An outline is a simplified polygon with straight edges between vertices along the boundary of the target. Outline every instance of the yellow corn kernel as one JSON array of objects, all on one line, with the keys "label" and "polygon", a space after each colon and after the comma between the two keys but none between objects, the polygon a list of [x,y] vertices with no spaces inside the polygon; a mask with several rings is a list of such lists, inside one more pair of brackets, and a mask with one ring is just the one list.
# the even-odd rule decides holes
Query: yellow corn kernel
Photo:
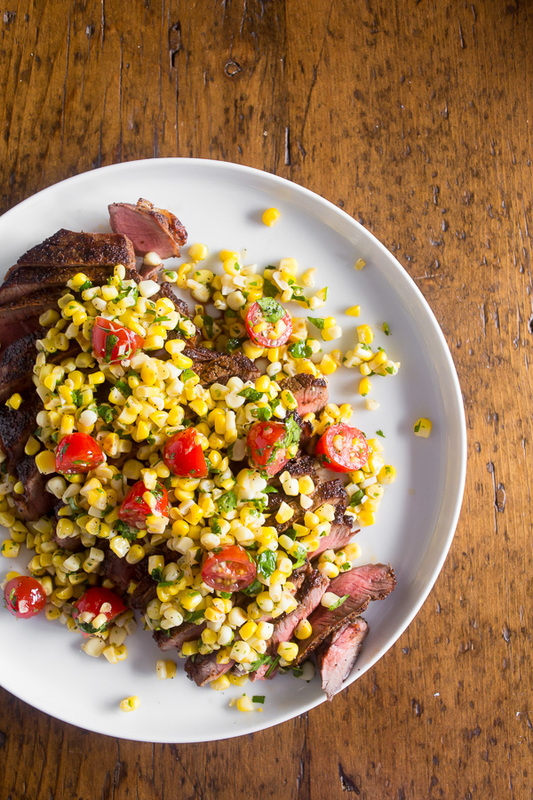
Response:
[{"label": "yellow corn kernel", "polygon": [[377,476],[378,480],[381,484],[388,484],[393,483],[396,479],[397,475],[397,471],[395,467],[391,465],[384,465],[379,472]]},{"label": "yellow corn kernel", "polygon": [[322,359],[317,366],[323,375],[331,375],[337,370],[338,366],[332,357],[326,353],[322,358]]},{"label": "yellow corn kernel", "polygon": [[41,446],[38,440],[32,436],[30,436],[27,441],[25,447],[24,451],[26,455],[35,456],[39,451]]},{"label": "yellow corn kernel", "polygon": [[201,639],[204,644],[211,645],[215,644],[217,641],[218,635],[216,631],[206,628],[201,635]]},{"label": "yellow corn kernel", "polygon": [[201,417],[205,416],[208,412],[208,407],[205,401],[201,399],[197,399],[190,402],[189,406],[197,415]]},{"label": "yellow corn kernel", "polygon": [[194,640],[192,641],[184,642],[182,648],[181,653],[182,651],[183,656],[189,656],[194,655],[198,653],[199,645],[199,640]]},{"label": "yellow corn kernel", "polygon": [[367,377],[363,377],[360,382],[358,391],[361,396],[364,397],[370,393],[372,386],[370,381]]},{"label": "yellow corn kernel", "polygon": [[298,654],[298,645],[293,642],[282,642],[278,645],[277,652],[285,661],[290,662],[296,658]]},{"label": "yellow corn kernel", "polygon": [[292,518],[294,514],[294,510],[287,503],[283,501],[280,506],[275,516],[276,521],[281,524],[288,522]]},{"label": "yellow corn kernel", "polygon": [[415,435],[424,438],[429,438],[432,428],[432,422],[427,418],[419,418],[415,423],[413,428]]},{"label": "yellow corn kernel", "polygon": [[295,630],[295,635],[299,640],[303,640],[307,639],[311,636],[312,632],[312,625],[307,619],[303,619],[298,625]]},{"label": "yellow corn kernel", "polygon": [[35,462],[38,469],[41,474],[49,474],[55,472],[56,463],[55,454],[49,450],[45,450],[37,454],[35,458]]},{"label": "yellow corn kernel", "polygon": [[365,511],[364,509],[358,513],[358,520],[362,525],[369,526],[375,523],[375,514],[370,511]]},{"label": "yellow corn kernel", "polygon": [[180,599],[181,606],[188,611],[193,611],[197,609],[202,602],[203,599],[201,593],[195,590],[190,590],[185,593]]},{"label": "yellow corn kernel", "polygon": [[352,317],[359,317],[360,315],[360,305],[354,305],[354,306],[347,308],[345,312],[346,315]]},{"label": "yellow corn kernel", "polygon": [[239,634],[242,639],[246,641],[252,637],[255,633],[257,628],[257,624],[252,620],[248,620],[239,630]]},{"label": "yellow corn kernel", "polygon": [[143,547],[138,544],[133,544],[126,556],[126,561],[130,564],[136,564],[143,560],[145,556],[145,551]]},{"label": "yellow corn kernel", "polygon": [[281,215],[279,211],[275,208],[270,208],[265,210],[262,216],[262,220],[264,224],[268,226],[273,226],[277,222]]},{"label": "yellow corn kernel", "polygon": [[372,343],[374,336],[372,331],[370,327],[366,324],[357,327],[357,331],[358,339],[359,343],[369,345]]},{"label": "yellow corn kernel", "polygon": [[249,341],[244,341],[242,347],[243,351],[246,356],[251,359],[254,360],[261,357],[264,352],[264,348],[258,347]]},{"label": "yellow corn kernel", "polygon": [[240,712],[249,712],[254,711],[254,706],[252,700],[246,695],[244,695],[238,699],[236,704],[237,708]]},{"label": "yellow corn kernel", "polygon": [[358,259],[357,259],[354,266],[356,270],[360,271],[361,270],[366,266],[366,262],[361,258],[360,258]]},{"label": "yellow corn kernel", "polygon": [[196,262],[205,260],[207,258],[209,251],[208,247],[204,244],[199,243],[195,243],[189,247],[188,251],[188,255]]},{"label": "yellow corn kernel", "polygon": [[18,410],[22,402],[22,398],[19,393],[15,393],[9,397],[5,404],[5,405],[14,410]]},{"label": "yellow corn kernel", "polygon": [[268,391],[270,384],[270,379],[268,375],[261,375],[255,382],[255,388],[257,391],[264,392]]},{"label": "yellow corn kernel", "polygon": [[138,709],[140,706],[140,700],[138,696],[131,696],[121,701],[119,706],[121,711],[125,712],[129,712]]},{"label": "yellow corn kernel", "polygon": [[272,586],[280,584],[284,584],[286,581],[286,575],[278,569],[275,569],[270,578],[270,586]]},{"label": "yellow corn kernel", "polygon": [[210,689],[217,691],[223,691],[230,687],[231,683],[227,675],[223,674],[218,678],[210,682]]},{"label": "yellow corn kernel", "polygon": [[0,548],[0,552],[4,557],[9,558],[14,558],[18,557],[20,549],[20,544],[10,539],[6,539],[2,544]]}]

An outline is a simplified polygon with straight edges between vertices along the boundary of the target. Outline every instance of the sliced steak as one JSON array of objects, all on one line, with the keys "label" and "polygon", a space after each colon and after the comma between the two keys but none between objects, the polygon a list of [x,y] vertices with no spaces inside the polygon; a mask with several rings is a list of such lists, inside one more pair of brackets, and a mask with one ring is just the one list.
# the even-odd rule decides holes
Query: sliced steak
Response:
[{"label": "sliced steak", "polygon": [[316,480],[315,459],[313,456],[299,452],[296,456],[288,461],[284,467],[283,471],[287,470],[292,477],[302,477],[308,475],[315,481]]},{"label": "sliced steak", "polygon": [[[226,384],[231,377],[238,377],[244,382],[251,380],[256,380],[261,374],[259,370],[251,360],[243,354],[239,353],[229,354],[218,353],[214,351],[209,351],[211,355],[210,361],[204,358],[205,354],[202,354],[201,359],[193,358],[194,362],[192,369],[199,375],[201,385],[206,389],[214,383]],[[185,348],[184,353],[189,349]]]},{"label": "sliced steak", "polygon": [[342,687],[342,683],[349,675],[358,657],[363,642],[369,630],[368,624],[362,617],[358,617],[352,622],[345,624],[323,643],[317,653],[317,664],[322,678],[322,688],[330,701]]},{"label": "sliced steak", "polygon": [[321,606],[314,611],[309,618],[313,631],[311,637],[300,644],[300,653],[292,664],[296,666],[304,662],[330,635],[334,633],[345,623],[351,622],[364,611],[370,601],[385,598],[394,588],[396,584],[396,578],[390,565],[378,564],[368,564],[353,569],[338,576],[331,581],[330,591],[341,597],[348,595],[347,599],[337,608],[331,609]]},{"label": "sliced steak", "polygon": [[32,385],[33,368],[37,352],[35,342],[45,334],[45,329],[39,325],[35,330],[14,341],[1,351],[0,366],[0,403],[3,404],[14,392],[22,393]]},{"label": "sliced steak", "polygon": [[126,593],[131,583],[141,578],[142,574],[138,568],[138,564],[131,565],[124,559],[116,555],[112,550],[108,549],[102,562],[101,567],[101,574],[109,579],[113,582],[118,593],[122,594]]},{"label": "sliced steak", "polygon": [[18,259],[18,264],[57,266],[77,266],[84,267],[122,264],[127,268],[136,269],[135,255],[132,243],[128,238],[120,233],[88,233],[71,231],[66,229],[61,229],[28,251]]},{"label": "sliced steak", "polygon": [[184,622],[179,626],[166,630],[157,630],[153,632],[153,637],[160,649],[164,651],[181,650],[185,642],[191,641],[199,638],[207,623],[203,621],[197,625],[193,622]]},{"label": "sliced steak", "polygon": [[[330,584],[329,579],[316,570],[312,569],[307,574],[300,588],[297,593],[298,605],[292,612],[274,620],[274,629],[273,634],[269,642],[267,651],[270,656],[276,656],[278,645],[291,639],[298,624],[309,616],[319,604],[321,599]],[[251,676],[253,681],[265,679],[267,672],[271,678],[275,673],[270,664],[264,664]]]},{"label": "sliced steak", "polygon": [[25,455],[16,467],[16,473],[24,488],[23,494],[13,494],[13,498],[17,512],[25,521],[35,521],[50,512],[57,501],[53,495],[45,490],[46,477],[38,471],[34,458]]},{"label": "sliced steak", "polygon": [[292,392],[298,404],[298,412],[302,417],[308,413],[318,413],[329,401],[328,384],[324,378],[319,378],[306,374],[299,374],[294,376],[286,378],[280,381],[279,385],[282,390],[288,390]]},{"label": "sliced steak", "polygon": [[132,241],[136,254],[143,255],[149,252],[155,252],[163,259],[169,258],[173,256],[180,256],[180,247],[184,245],[187,239],[187,232],[178,218],[169,211],[157,208],[150,202],[141,198],[136,205],[128,203],[114,203],[108,206],[111,228],[116,233],[124,234]]},{"label": "sliced steak", "polygon": [[235,662],[230,659],[227,663],[221,664],[217,662],[217,653],[214,652],[208,655],[198,655],[189,657],[186,661],[184,667],[189,679],[193,680],[200,687],[205,685],[216,679],[227,672],[234,666]]},{"label": "sliced steak", "polygon": [[40,399],[35,393],[31,393],[28,399],[23,401],[19,409],[14,410],[4,405],[0,405],[0,445],[7,458],[7,471],[14,474],[18,463],[24,458],[24,449],[29,436],[34,432],[37,427],[36,417],[42,406]]},{"label": "sliced steak", "polygon": [[22,298],[9,302],[2,306],[0,317],[0,341],[3,349],[18,339],[39,329],[39,317],[45,311],[56,306],[57,301],[63,293],[64,289],[58,288],[35,291]]},{"label": "sliced steak", "polygon": [[[84,268],[77,266],[69,267],[18,265],[8,275],[5,282],[0,288],[0,306],[45,288],[61,288],[66,289],[66,283],[82,270],[89,280],[94,284],[105,284],[107,280],[113,273],[114,267],[110,265]],[[140,282],[140,274],[135,270],[127,269],[125,278]]]},{"label": "sliced steak", "polygon": [[[319,547],[309,555],[314,559],[326,550],[331,549],[336,550],[343,547],[349,543],[357,532],[353,528],[353,521],[351,517],[342,513],[339,520],[336,518],[333,522],[328,536],[322,538],[319,543]],[[337,510],[342,511],[342,509]]]}]

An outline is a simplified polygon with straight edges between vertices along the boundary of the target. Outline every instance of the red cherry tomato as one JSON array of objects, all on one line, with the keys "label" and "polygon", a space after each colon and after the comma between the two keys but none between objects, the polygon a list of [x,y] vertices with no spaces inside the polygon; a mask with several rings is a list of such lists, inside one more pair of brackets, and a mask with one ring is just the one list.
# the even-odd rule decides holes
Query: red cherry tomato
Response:
[{"label": "red cherry tomato", "polygon": [[94,355],[110,364],[117,364],[130,357],[144,346],[144,339],[129,329],[113,321],[100,317],[96,317],[92,331],[92,345]]},{"label": "red cherry tomato", "polygon": [[155,505],[152,509],[143,498],[144,493],[148,491],[142,480],[137,482],[132,486],[124,500],[119,510],[118,515],[120,519],[130,525],[141,529],[146,527],[146,517],[155,513],[167,517],[169,516],[169,508],[168,495],[167,491],[161,483],[157,482],[155,487],[151,492],[156,501]]},{"label": "red cherry tomato", "polygon": [[[292,332],[292,322],[289,314],[280,303],[272,298],[261,298],[259,301],[252,303],[247,313],[245,322],[248,335],[252,342],[260,347],[273,348],[281,346],[287,342]],[[260,331],[253,330],[255,327],[262,324],[266,326]]]},{"label": "red cherry tomato", "polygon": [[337,424],[329,427],[319,440],[316,447],[315,455],[322,465],[336,472],[348,472],[360,469],[367,463],[369,455],[368,445],[365,436],[359,429],[343,424]]},{"label": "red cherry tomato", "polygon": [[4,589],[5,604],[8,610],[14,615],[19,618],[30,618],[41,612],[45,605],[46,601],[46,595],[41,583],[34,578],[29,576],[19,576],[11,579],[6,585]]},{"label": "red cherry tomato", "polygon": [[61,440],[56,451],[56,471],[63,474],[87,473],[106,461],[105,455],[98,443],[89,435],[81,432],[76,432],[65,436]]},{"label": "red cherry tomato", "polygon": [[191,427],[179,432],[166,442],[163,449],[163,459],[166,465],[172,473],[178,476],[206,477],[208,473],[207,466],[203,452],[198,440],[198,435],[195,429]]},{"label": "red cherry tomato", "polygon": [[262,421],[253,424],[249,430],[247,437],[247,445],[249,462],[252,467],[262,470],[268,475],[272,476],[278,473],[288,461],[287,450],[284,444],[286,437],[286,429],[284,424],[278,422]]},{"label": "red cherry tomato", "polygon": [[205,584],[216,590],[234,592],[247,588],[256,578],[256,566],[247,553],[241,545],[231,545],[223,548],[218,552],[211,551],[205,560],[202,570],[202,578]]},{"label": "red cherry tomato", "polygon": [[[92,587],[85,592],[75,604],[72,616],[78,627],[84,634],[93,634],[105,631],[111,621],[126,609],[122,600],[112,590],[102,587]],[[85,616],[80,619],[81,614],[93,616]]]}]

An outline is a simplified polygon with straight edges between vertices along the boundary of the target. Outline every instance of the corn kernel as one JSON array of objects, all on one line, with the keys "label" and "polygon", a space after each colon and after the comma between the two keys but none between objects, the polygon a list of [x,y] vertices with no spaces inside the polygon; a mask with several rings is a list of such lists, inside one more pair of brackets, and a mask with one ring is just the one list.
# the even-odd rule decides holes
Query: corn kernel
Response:
[{"label": "corn kernel", "polygon": [[56,471],[56,462],[55,455],[51,450],[45,450],[37,454],[35,458],[35,462],[38,469],[41,474],[48,474],[52,473]]},{"label": "corn kernel", "polygon": [[14,410],[18,410],[22,402],[22,398],[19,393],[15,393],[9,397],[5,404],[7,406]]},{"label": "corn kernel", "polygon": [[270,208],[265,210],[262,216],[262,220],[264,224],[268,226],[273,226],[277,222],[281,215],[279,211],[275,208]]},{"label": "corn kernel", "polygon": [[345,312],[346,315],[352,317],[359,317],[360,315],[360,305],[355,305],[353,306],[348,308]]},{"label": "corn kernel", "polygon": [[364,398],[371,390],[372,386],[370,381],[367,376],[360,380],[358,392]]},{"label": "corn kernel", "polygon": [[138,696],[131,696],[126,698],[120,702],[120,710],[124,712],[129,712],[138,709],[140,706],[140,700]]},{"label": "corn kernel", "polygon": [[426,418],[419,418],[415,423],[413,428],[414,432],[418,437],[427,438],[429,437],[432,429],[432,424],[430,420]]},{"label": "corn kernel", "polygon": [[291,642],[281,642],[277,648],[277,654],[281,656],[285,661],[290,662],[296,658],[298,654],[298,644]]},{"label": "corn kernel", "polygon": [[307,639],[311,636],[312,632],[312,624],[306,619],[302,619],[298,625],[295,630],[295,635],[299,640],[303,640]]}]

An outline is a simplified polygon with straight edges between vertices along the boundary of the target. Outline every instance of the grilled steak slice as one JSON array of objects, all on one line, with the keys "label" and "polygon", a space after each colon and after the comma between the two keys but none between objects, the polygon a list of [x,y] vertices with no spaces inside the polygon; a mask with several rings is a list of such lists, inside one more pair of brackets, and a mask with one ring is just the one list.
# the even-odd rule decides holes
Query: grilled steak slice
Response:
[{"label": "grilled steak slice", "polygon": [[117,233],[125,234],[132,242],[136,253],[140,255],[144,255],[149,252],[155,252],[163,259],[180,255],[180,247],[184,245],[187,239],[187,233],[184,227],[177,217],[167,210],[157,208],[150,202],[141,198],[136,205],[128,203],[114,203],[108,206],[111,228]]},{"label": "grilled steak slice", "polygon": [[[82,270],[89,280],[96,284],[104,284],[113,272],[114,267],[110,265],[83,268],[78,266],[59,267],[46,265],[40,266],[18,265],[10,271],[4,283],[0,288],[0,306],[44,288],[66,288],[66,283]],[[140,282],[140,274],[135,270],[127,269],[125,278]]]},{"label": "grilled steak slice", "polygon": [[[298,624],[309,616],[318,605],[329,585],[329,579],[316,570],[312,569],[308,573],[297,593],[298,605],[292,612],[275,620],[273,634],[268,646],[267,652],[272,656],[276,655],[278,645],[291,639]],[[264,664],[252,675],[252,680],[261,680],[266,677],[266,673],[270,671],[269,678],[276,674],[269,664]]]},{"label": "grilled steak slice", "polygon": [[[337,515],[331,526],[330,533],[325,537],[320,540],[318,548],[310,554],[313,559],[326,550],[331,549],[336,550],[343,547],[349,543],[357,531],[354,531],[352,518],[344,514],[343,509],[337,509],[341,514]],[[341,518],[337,519],[338,515]]]},{"label": "grilled steak slice", "polygon": [[34,292],[22,298],[9,302],[2,306],[0,317],[0,341],[3,349],[17,339],[31,333],[39,328],[39,316],[45,311],[55,306],[64,291],[60,288],[53,288]]},{"label": "grilled steak slice", "polygon": [[108,549],[101,566],[101,574],[113,581],[116,589],[130,607],[141,611],[145,610],[148,604],[156,595],[157,582],[147,572],[147,560],[143,560],[137,564],[131,565],[125,559],[118,556],[112,551]]},{"label": "grilled steak slice", "polygon": [[2,404],[15,392],[23,393],[32,383],[33,367],[37,353],[36,346],[36,341],[44,335],[45,329],[39,326],[36,330],[15,340],[1,352],[0,365],[0,403]]},{"label": "grilled steak slice", "polygon": [[358,657],[363,642],[369,630],[368,624],[362,617],[358,617],[352,622],[345,624],[326,640],[317,653],[317,664],[322,678],[322,688],[330,701],[342,687],[342,683],[349,675]]},{"label": "grilled steak slice", "polygon": [[37,394],[31,394],[29,399],[25,400],[17,410],[11,409],[4,405],[0,405],[0,444],[7,458],[7,466],[8,472],[14,473],[18,463],[23,459],[25,446],[28,438],[37,428],[36,417],[41,407],[41,402]]},{"label": "grilled steak slice", "polygon": [[16,509],[18,514],[27,521],[35,521],[44,515],[48,514],[52,509],[57,499],[45,489],[46,479],[38,470],[34,458],[25,455],[17,465],[16,472],[25,489],[22,495],[13,494]]},{"label": "grilled steak slice", "polygon": [[235,662],[230,659],[228,663],[222,664],[217,663],[217,653],[214,652],[208,655],[201,655],[194,657],[190,657],[186,660],[184,668],[189,678],[195,682],[200,687],[205,685],[216,679],[227,672],[234,666]]},{"label": "grilled steak slice", "polygon": [[292,477],[300,477],[308,475],[314,480],[316,479],[315,460],[313,456],[302,453],[298,453],[295,457],[289,460],[284,466],[282,471],[288,471]]},{"label": "grilled steak slice", "polygon": [[308,413],[318,413],[328,402],[329,397],[327,383],[324,378],[317,378],[304,373],[280,380],[279,385],[282,390],[288,390],[292,392],[298,404],[298,413],[302,416]]},{"label": "grilled steak slice", "polygon": [[314,611],[309,618],[313,631],[310,638],[301,643],[299,654],[293,663],[294,667],[306,660],[330,635],[334,633],[345,623],[351,622],[364,611],[370,601],[385,598],[394,588],[396,584],[396,578],[390,565],[378,564],[368,564],[353,569],[338,576],[331,581],[330,590],[340,597],[348,595],[347,599],[337,608],[329,609],[321,606]]},{"label": "grilled steak slice", "polygon": [[57,266],[77,266],[84,267],[122,264],[127,268],[136,269],[136,264],[133,246],[130,240],[126,236],[115,233],[88,233],[71,231],[66,229],[61,229],[48,238],[28,251],[18,259],[18,264]]},{"label": "grilled steak slice", "polygon": [[244,382],[257,379],[261,374],[259,370],[249,358],[240,353],[226,354],[210,351],[211,358],[207,361],[205,353],[197,349],[193,351],[197,356],[200,351],[200,357],[194,358],[189,349],[185,348],[184,353],[193,358],[194,362],[192,369],[197,373],[204,388],[208,388],[214,383],[226,384],[231,377],[235,376],[240,378]]},{"label": "grilled steak slice", "polygon": [[185,622],[178,626],[167,630],[157,630],[153,632],[153,637],[160,649],[164,651],[181,650],[184,643],[199,638],[202,632],[206,627],[206,622],[204,621],[198,624],[191,622]]}]

